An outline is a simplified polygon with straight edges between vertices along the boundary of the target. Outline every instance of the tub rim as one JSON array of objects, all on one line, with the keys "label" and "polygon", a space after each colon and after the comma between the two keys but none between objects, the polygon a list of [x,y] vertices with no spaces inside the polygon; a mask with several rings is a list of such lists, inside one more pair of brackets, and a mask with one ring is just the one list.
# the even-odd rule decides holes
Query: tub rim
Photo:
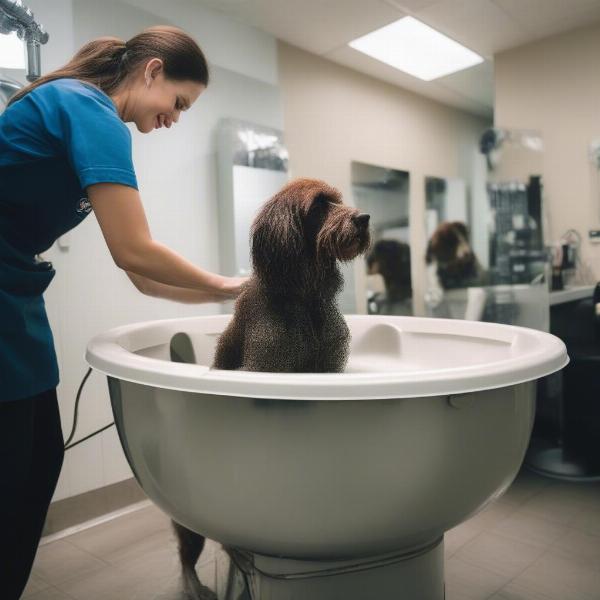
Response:
[{"label": "tub rim", "polygon": [[184,326],[187,321],[212,320],[224,326],[232,318],[230,313],[139,322],[111,329],[92,338],[86,348],[85,359],[91,367],[107,376],[134,383],[178,391],[238,397],[314,401],[366,400],[458,395],[516,385],[548,375],[565,367],[569,361],[564,343],[552,334],[518,326],[493,323],[424,317],[352,314],[344,315],[346,320],[371,320],[375,322],[392,324],[407,333],[413,332],[482,337],[515,345],[524,340],[538,342],[533,349],[527,348],[523,354],[495,361],[466,366],[397,372],[333,373],[271,373],[212,369],[208,366],[179,363],[142,356],[125,348],[122,344],[131,340],[131,336],[143,329],[178,322]]}]

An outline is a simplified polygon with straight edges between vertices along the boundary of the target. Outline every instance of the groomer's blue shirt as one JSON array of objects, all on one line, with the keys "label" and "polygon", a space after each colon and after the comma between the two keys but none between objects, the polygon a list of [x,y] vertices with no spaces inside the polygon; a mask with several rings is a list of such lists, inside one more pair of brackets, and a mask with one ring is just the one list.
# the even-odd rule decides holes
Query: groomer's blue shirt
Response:
[{"label": "groomer's blue shirt", "polygon": [[87,186],[102,182],[118,183],[137,188],[131,153],[131,136],[110,97],[92,85],[73,79],[59,79],[41,85],[7,108],[0,116],[0,402],[26,398],[56,387],[59,377],[53,342],[42,295],[55,274],[51,264],[38,255],[52,245],[57,238],[80,223],[92,211],[86,192]]}]

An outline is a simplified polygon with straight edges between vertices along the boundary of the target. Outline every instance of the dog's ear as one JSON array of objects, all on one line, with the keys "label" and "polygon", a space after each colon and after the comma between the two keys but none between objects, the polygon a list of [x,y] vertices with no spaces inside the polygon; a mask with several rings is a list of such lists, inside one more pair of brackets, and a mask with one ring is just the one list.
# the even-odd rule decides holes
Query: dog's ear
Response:
[{"label": "dog's ear", "polygon": [[294,279],[295,271],[301,270],[306,262],[307,252],[306,226],[311,225],[305,221],[313,206],[324,205],[328,202],[342,203],[340,192],[319,179],[298,178],[285,185],[276,195],[266,202],[253,223],[251,229],[251,253],[254,271],[266,280],[275,281],[290,281]]},{"label": "dog's ear", "polygon": [[286,199],[280,192],[268,201],[263,207],[255,219],[251,227],[251,253],[254,272],[264,275],[269,274],[273,277],[279,276],[283,278],[288,270],[301,259],[304,251],[304,241],[301,220],[297,204],[285,201]]},{"label": "dog's ear", "polygon": [[467,240],[468,240],[469,236],[468,229],[465,223],[460,221],[455,221],[451,223],[451,224],[454,229]]}]

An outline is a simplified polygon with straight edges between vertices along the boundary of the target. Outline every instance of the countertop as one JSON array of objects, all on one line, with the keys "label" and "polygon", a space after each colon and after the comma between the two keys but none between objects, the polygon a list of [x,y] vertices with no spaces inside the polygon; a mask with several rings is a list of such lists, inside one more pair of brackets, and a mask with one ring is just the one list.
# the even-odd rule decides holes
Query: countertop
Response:
[{"label": "countertop", "polygon": [[581,299],[592,296],[595,286],[590,284],[589,286],[576,286],[568,287],[563,290],[550,292],[550,306],[568,302]]}]

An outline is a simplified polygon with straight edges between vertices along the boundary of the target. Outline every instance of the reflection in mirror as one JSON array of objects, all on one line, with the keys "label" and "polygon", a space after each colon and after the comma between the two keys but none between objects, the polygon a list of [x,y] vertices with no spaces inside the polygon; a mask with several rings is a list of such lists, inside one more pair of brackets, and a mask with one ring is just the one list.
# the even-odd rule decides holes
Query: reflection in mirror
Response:
[{"label": "reflection in mirror", "polygon": [[429,316],[481,320],[520,325],[548,330],[548,311],[542,309],[548,305],[548,252],[544,245],[545,222],[542,199],[542,140],[536,132],[491,129],[482,134],[479,150],[485,159],[487,173],[485,189],[472,182],[473,207],[469,205],[466,187],[460,180],[448,180],[430,177],[426,178],[427,280],[425,302]]},{"label": "reflection in mirror", "polygon": [[544,243],[545,219],[542,198],[543,140],[537,132],[524,130],[490,129],[481,137],[481,151],[485,155],[488,168],[487,193],[491,216],[489,231],[489,267],[491,287],[486,308],[486,320],[522,325],[548,331],[549,325],[549,252]]},{"label": "reflection in mirror", "polygon": [[425,177],[426,197],[426,225],[427,243],[426,256],[427,274],[426,305],[429,315],[446,318],[466,318],[467,311],[470,317],[479,320],[483,315],[482,292],[467,291],[487,284],[487,273],[473,249],[470,235],[472,218],[466,186],[464,180]]},{"label": "reflection in mirror", "polygon": [[492,284],[528,284],[543,275],[548,256],[544,243],[544,228],[542,208],[542,140],[537,132],[521,130],[490,129],[482,135],[481,150],[485,155],[488,168],[487,194],[491,212],[489,248],[490,252],[490,272]]},{"label": "reflection in mirror", "polygon": [[288,180],[288,153],[283,141],[282,131],[260,125],[236,119],[227,118],[220,121],[217,136],[218,143],[219,197],[219,216],[220,270],[224,273],[237,276],[248,276],[251,271],[250,244],[250,227],[256,215],[266,200],[279,191]]},{"label": "reflection in mirror", "polygon": [[372,314],[413,315],[410,259],[409,194],[409,173],[353,161],[351,166],[352,172],[352,187],[355,207],[371,215],[370,221],[372,237],[371,248],[366,258],[366,293],[367,313]]}]

